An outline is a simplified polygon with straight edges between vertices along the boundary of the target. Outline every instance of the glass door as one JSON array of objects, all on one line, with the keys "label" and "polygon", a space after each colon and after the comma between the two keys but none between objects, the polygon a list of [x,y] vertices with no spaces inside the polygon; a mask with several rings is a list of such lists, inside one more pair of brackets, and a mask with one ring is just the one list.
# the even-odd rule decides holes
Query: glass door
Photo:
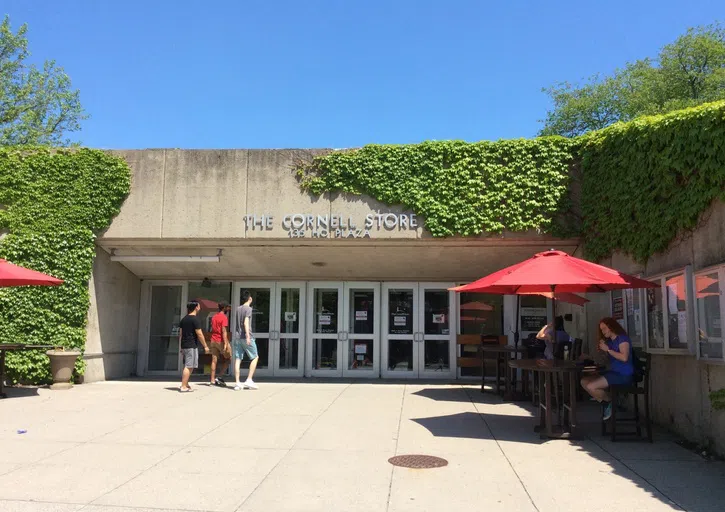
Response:
[{"label": "glass door", "polygon": [[379,376],[379,335],[380,287],[379,283],[369,282],[345,282],[344,286],[343,325],[344,330],[342,338],[342,358],[343,376],[350,377],[369,377],[373,378]]},{"label": "glass door", "polygon": [[[237,319],[237,309],[242,303],[242,295],[245,291],[249,291],[252,297],[252,311],[251,328],[258,350],[259,359],[255,375],[266,376],[272,375],[270,360],[270,343],[273,331],[273,326],[274,310],[273,312],[275,282],[242,282],[235,284],[234,301],[232,319],[230,330],[233,337],[236,331]],[[249,360],[245,357],[241,366],[244,370],[249,367]]]},{"label": "glass door", "polygon": [[451,327],[454,323],[453,313],[454,293],[447,290],[454,283],[383,283],[383,311],[382,376],[389,378],[453,378],[455,374],[455,340]]},{"label": "glass door", "polygon": [[181,359],[179,341],[179,324],[181,319],[186,313],[185,309],[187,290],[186,284],[170,283],[152,283],[150,287],[150,294],[148,352],[147,369],[149,373],[179,373],[181,364]]},{"label": "glass door", "polygon": [[273,375],[280,376],[300,377],[304,374],[304,326],[305,298],[305,284],[301,282],[283,282],[276,285],[275,306],[272,347],[272,361]]},{"label": "glass door", "polygon": [[383,313],[382,324],[383,339],[382,346],[382,364],[381,373],[384,378],[417,378],[419,374],[419,353],[417,349],[419,336],[417,329],[418,322],[417,315],[419,300],[418,287],[416,283],[384,283],[382,293],[382,309]]},{"label": "glass door", "polygon": [[309,309],[307,335],[307,355],[308,375],[315,376],[342,376],[343,362],[340,352],[345,335],[343,325],[343,284],[338,282],[313,282],[308,284],[308,299]]},{"label": "glass door", "polygon": [[418,327],[419,376],[429,378],[451,378],[455,376],[455,338],[452,334],[452,328],[455,324],[453,316],[455,300],[454,292],[448,290],[454,283],[419,283],[419,292]]}]

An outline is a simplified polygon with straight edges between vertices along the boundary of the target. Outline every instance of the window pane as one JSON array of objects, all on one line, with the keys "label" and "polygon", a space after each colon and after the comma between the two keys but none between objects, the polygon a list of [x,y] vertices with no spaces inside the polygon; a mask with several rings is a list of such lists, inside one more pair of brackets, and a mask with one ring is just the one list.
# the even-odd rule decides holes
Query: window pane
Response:
[{"label": "window pane", "polygon": [[436,335],[449,335],[449,292],[446,290],[425,290],[424,297],[425,319],[425,334]]},{"label": "window pane", "polygon": [[374,290],[351,289],[349,292],[349,332],[355,334],[373,334],[376,320],[374,313],[374,302],[375,294]]},{"label": "window pane", "polygon": [[699,324],[699,331],[698,335],[700,354],[701,358],[716,358],[721,359],[723,355],[721,315],[720,286],[717,272],[696,276],[696,301]]},{"label": "window pane", "polygon": [[[281,293],[280,328],[281,333],[295,334],[299,333],[300,318],[301,314],[300,309],[300,292],[299,288],[282,288]],[[296,354],[295,361],[296,363]]]},{"label": "window pane", "polygon": [[642,345],[642,324],[641,295],[639,291],[629,289],[625,291],[627,314],[626,313],[627,324],[626,329],[633,345]]},{"label": "window pane", "polygon": [[280,338],[280,345],[279,368],[285,370],[298,369],[298,361],[299,339],[294,339]]},{"label": "window pane", "polygon": [[312,361],[313,369],[318,370],[322,369],[327,370],[335,370],[337,367],[337,357],[338,339],[313,339],[313,359]]},{"label": "window pane", "polygon": [[472,293],[462,293],[460,300],[460,334],[502,335],[506,334],[503,330],[503,307],[504,295],[499,295]]},{"label": "window pane", "polygon": [[[503,324],[503,309],[504,295],[473,293],[462,293],[460,297],[460,308],[459,312],[460,328],[460,334],[469,335],[505,335]],[[460,357],[478,357],[479,345],[459,345]],[[461,377],[481,376],[481,365],[473,367],[460,367]],[[426,358],[428,355],[428,348],[426,348]]]},{"label": "window pane", "polygon": [[[314,307],[315,317],[314,332],[322,334],[338,333],[338,321],[337,317],[339,296],[338,289],[314,289]],[[332,343],[322,343],[321,346],[332,347]],[[328,352],[332,349],[326,348],[325,350]]]},{"label": "window pane", "polygon": [[687,294],[684,275],[682,274],[667,279],[666,283],[668,328],[669,348],[687,348],[687,310],[686,308]]},{"label": "window pane", "polygon": [[181,306],[182,286],[152,286],[151,293],[151,303],[148,371],[176,371],[178,366],[179,352],[179,343],[178,339],[179,327],[179,322],[181,318]]},{"label": "window pane", "polygon": [[521,295],[520,298],[520,312],[521,338],[522,340],[531,334],[536,334],[543,326],[547,324],[547,298],[537,295]]},{"label": "window pane", "polygon": [[373,369],[374,355],[374,340],[353,339],[348,341],[348,348],[349,352],[348,357],[348,369],[353,370],[369,370]]},{"label": "window pane", "polygon": [[388,345],[388,369],[392,371],[413,371],[413,340],[389,340]]},{"label": "window pane", "polygon": [[[413,290],[409,289],[390,289],[388,293],[389,304],[388,311],[388,334],[405,335],[413,335],[413,319],[412,315],[414,303],[414,297]],[[410,351],[412,355],[412,347]]]},{"label": "window pane", "polygon": [[232,291],[232,282],[212,282],[205,286],[200,282],[188,282],[188,296],[190,301],[193,300],[199,302],[201,309],[197,314],[202,322],[202,329],[207,340],[210,338],[211,324],[212,317],[218,313],[218,303],[224,300],[228,305],[231,301]]},{"label": "window pane", "polygon": [[[223,301],[230,304],[232,296],[232,284],[230,281],[212,282],[190,281],[188,284],[188,294],[189,300],[193,300],[199,302],[201,309],[197,314],[202,323],[202,330],[205,338],[209,343],[211,339],[211,322],[213,317],[219,312],[218,307],[219,303]],[[209,354],[204,354],[202,349],[199,355],[199,372],[205,374],[210,373],[211,369],[212,356]],[[232,319],[228,318],[230,326]]]},{"label": "window pane", "polygon": [[449,341],[439,340],[425,340],[425,344],[424,348],[425,352],[425,370],[442,371],[450,369],[449,345]]},{"label": "window pane", "polygon": [[261,337],[266,337],[270,331],[271,305],[271,290],[268,288],[240,288],[240,304],[242,304],[242,296],[245,290],[250,292],[252,299],[252,306],[251,331],[257,338]]},{"label": "window pane", "polygon": [[623,290],[615,290],[611,292],[612,305],[611,303],[612,312],[612,316],[626,331],[626,324],[624,316],[624,294]]},{"label": "window pane", "polygon": [[646,290],[647,304],[648,344],[648,348],[658,348],[662,349],[665,347],[664,342],[662,299],[662,290],[659,288]]}]

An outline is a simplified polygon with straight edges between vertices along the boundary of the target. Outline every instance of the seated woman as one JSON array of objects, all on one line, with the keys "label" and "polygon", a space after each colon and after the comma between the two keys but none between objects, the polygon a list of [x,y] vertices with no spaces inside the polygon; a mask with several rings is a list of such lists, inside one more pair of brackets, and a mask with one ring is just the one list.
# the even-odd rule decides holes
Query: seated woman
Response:
[{"label": "seated woman", "polygon": [[570,342],[571,338],[564,328],[564,318],[561,316],[557,316],[553,326],[551,322],[543,327],[536,336],[537,339],[545,341],[546,345],[544,356],[547,359],[554,359],[555,349],[557,344],[560,343]]},{"label": "seated woman", "polygon": [[634,377],[634,366],[631,354],[631,342],[626,332],[614,318],[603,318],[599,323],[600,337],[598,349],[609,356],[610,369],[600,375],[594,375],[586,376],[581,379],[581,385],[593,398],[603,404],[603,419],[607,420],[611,417],[612,409],[611,399],[607,389],[612,385],[631,385]]}]

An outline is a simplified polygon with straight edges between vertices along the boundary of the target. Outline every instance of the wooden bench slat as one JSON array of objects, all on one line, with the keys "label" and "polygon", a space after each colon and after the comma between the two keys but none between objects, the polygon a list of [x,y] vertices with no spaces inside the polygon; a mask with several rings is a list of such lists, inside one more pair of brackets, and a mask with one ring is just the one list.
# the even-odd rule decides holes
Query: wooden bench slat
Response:
[{"label": "wooden bench slat", "polygon": [[463,368],[480,368],[481,364],[480,358],[474,357],[458,357],[457,360],[458,367]]}]

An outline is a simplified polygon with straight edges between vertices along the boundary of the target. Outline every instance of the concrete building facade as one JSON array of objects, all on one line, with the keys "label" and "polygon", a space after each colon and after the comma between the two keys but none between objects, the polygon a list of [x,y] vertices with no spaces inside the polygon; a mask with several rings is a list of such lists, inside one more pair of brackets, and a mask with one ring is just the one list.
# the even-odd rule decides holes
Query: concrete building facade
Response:
[{"label": "concrete building facade", "polygon": [[[253,292],[255,311],[253,326],[260,349],[260,375],[279,377],[327,376],[368,378],[473,379],[480,370],[467,364],[468,340],[484,334],[497,335],[512,343],[517,324],[524,337],[551,317],[551,304],[544,297],[525,297],[517,319],[515,297],[452,293],[447,288],[471,281],[551,247],[581,256],[580,240],[556,239],[535,233],[505,233],[497,236],[437,239],[426,232],[424,219],[398,205],[385,205],[369,197],[340,194],[311,195],[301,191],[294,172],[295,164],[319,154],[322,150],[166,150],[114,151],[128,161],[133,173],[131,194],[107,231],[99,236],[93,276],[86,353],[88,381],[134,376],[179,373],[178,326],[187,300],[200,300],[205,323],[222,299],[237,306],[243,289]],[[642,267],[620,256],[603,263],[644,277],[665,278],[661,297],[636,293],[592,295],[586,307],[564,306],[569,334],[595,344],[598,318],[614,315],[637,334],[639,343],[653,352],[654,417],[693,438],[711,441],[725,452],[725,413],[712,410],[707,391],[725,386],[721,335],[713,315],[721,312],[722,269],[716,265],[725,262],[725,207],[718,205],[696,234]],[[698,306],[708,324],[706,362],[696,341]],[[707,305],[698,299],[695,282],[707,270]],[[671,285],[680,290],[671,311],[663,312]],[[669,318],[659,330],[652,328],[659,315]],[[661,308],[648,316],[646,305],[648,300]]]}]

